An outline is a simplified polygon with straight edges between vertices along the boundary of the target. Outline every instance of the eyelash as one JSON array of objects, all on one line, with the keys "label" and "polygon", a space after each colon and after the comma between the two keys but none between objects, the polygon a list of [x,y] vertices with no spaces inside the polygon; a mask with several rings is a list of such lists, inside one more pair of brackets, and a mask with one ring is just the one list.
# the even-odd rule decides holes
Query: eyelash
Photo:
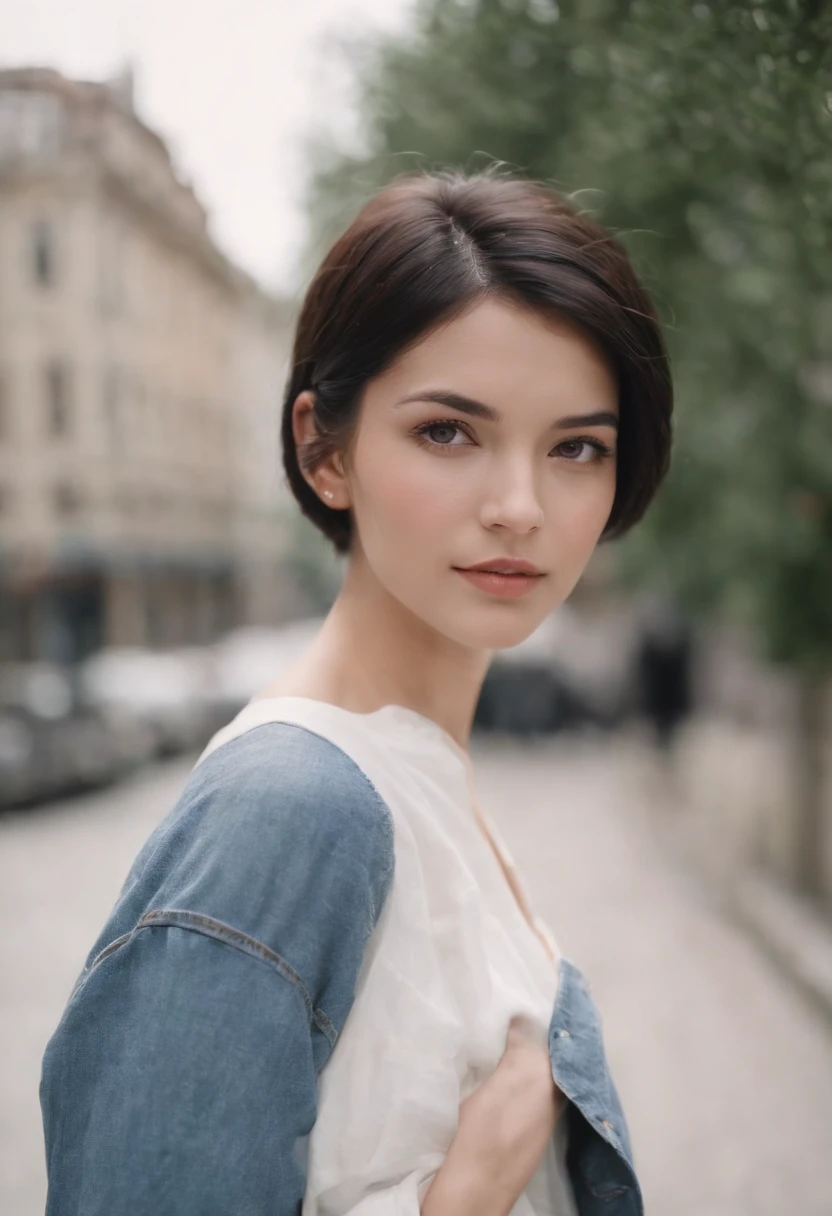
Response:
[{"label": "eyelash", "polygon": [[[468,445],[448,444],[440,444],[424,438],[425,434],[432,429],[440,427],[451,427],[465,434],[470,434],[457,420],[448,419],[428,422],[416,428],[413,433],[420,445],[427,450],[441,452]],[[591,461],[580,461],[563,456],[568,463],[581,464],[594,464],[613,455],[613,449],[595,437],[587,436],[577,436],[561,442],[566,443],[584,443],[594,448],[597,454],[596,459]]]}]

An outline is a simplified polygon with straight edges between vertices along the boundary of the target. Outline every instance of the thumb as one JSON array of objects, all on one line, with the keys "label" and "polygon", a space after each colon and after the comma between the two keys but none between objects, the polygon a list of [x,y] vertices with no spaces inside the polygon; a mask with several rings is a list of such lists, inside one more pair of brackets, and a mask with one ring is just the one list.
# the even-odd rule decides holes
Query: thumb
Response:
[{"label": "thumb", "polygon": [[526,1013],[514,1014],[509,1023],[506,1040],[506,1047],[533,1044],[537,1045],[546,1044],[548,1037],[547,1033],[542,1031],[536,1020]]}]

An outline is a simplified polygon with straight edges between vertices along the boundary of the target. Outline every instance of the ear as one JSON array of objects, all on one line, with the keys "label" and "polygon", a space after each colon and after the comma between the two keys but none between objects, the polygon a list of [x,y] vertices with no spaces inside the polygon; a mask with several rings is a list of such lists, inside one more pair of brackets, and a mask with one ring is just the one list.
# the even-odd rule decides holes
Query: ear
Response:
[{"label": "ear", "polygon": [[[344,474],[341,453],[336,452],[323,460],[311,471],[302,470],[303,475],[311,487],[326,506],[336,509],[343,509],[349,506],[349,495],[347,482]],[[314,417],[315,396],[311,390],[305,390],[296,397],[292,411],[292,430],[296,445],[299,447],[318,438],[319,434]]]}]

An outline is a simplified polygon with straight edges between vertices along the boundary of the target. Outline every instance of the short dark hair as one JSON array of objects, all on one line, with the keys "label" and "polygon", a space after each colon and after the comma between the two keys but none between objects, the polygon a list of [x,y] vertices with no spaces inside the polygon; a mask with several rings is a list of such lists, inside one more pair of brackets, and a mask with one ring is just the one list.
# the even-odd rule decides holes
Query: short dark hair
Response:
[{"label": "short dark hair", "polygon": [[[620,536],[642,517],[669,467],[673,394],[668,355],[654,307],[621,242],[553,189],[537,181],[447,170],[398,178],[371,198],[325,256],[307,291],[297,322],[291,371],[285,393],[282,422],[282,454],[287,480],[303,512],[333,543],[338,554],[349,552],[353,524],[349,509],[329,509],[301,474],[334,452],[347,450],[354,438],[364,387],[410,346],[437,326],[486,296],[502,298],[539,314],[569,318],[593,337],[609,361],[617,378],[620,413],[616,495],[601,540]],[[303,390],[312,390],[318,436],[298,453],[292,430],[293,403]]]}]

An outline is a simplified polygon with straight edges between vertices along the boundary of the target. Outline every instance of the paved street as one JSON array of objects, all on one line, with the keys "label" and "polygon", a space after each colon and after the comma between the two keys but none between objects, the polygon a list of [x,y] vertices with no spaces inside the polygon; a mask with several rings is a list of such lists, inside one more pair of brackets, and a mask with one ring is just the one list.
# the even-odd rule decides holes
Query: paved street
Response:
[{"label": "paved street", "polygon": [[[551,925],[563,951],[586,972],[602,1014],[608,1053],[630,1126],[649,1216],[828,1216],[832,1209],[832,1031],[780,975],[755,945],[725,920],[689,872],[674,860],[657,825],[677,808],[655,805],[655,785],[644,781],[647,765],[638,745],[622,739],[601,745],[567,739],[532,744],[504,741],[474,747],[479,793],[510,848],[536,907]],[[37,1089],[41,1054],[81,965],[140,844],[178,796],[192,762],[176,761],[102,794],[0,819],[0,972],[4,978],[0,999],[0,1212],[14,1216],[42,1216],[44,1194],[41,1133]]]}]

